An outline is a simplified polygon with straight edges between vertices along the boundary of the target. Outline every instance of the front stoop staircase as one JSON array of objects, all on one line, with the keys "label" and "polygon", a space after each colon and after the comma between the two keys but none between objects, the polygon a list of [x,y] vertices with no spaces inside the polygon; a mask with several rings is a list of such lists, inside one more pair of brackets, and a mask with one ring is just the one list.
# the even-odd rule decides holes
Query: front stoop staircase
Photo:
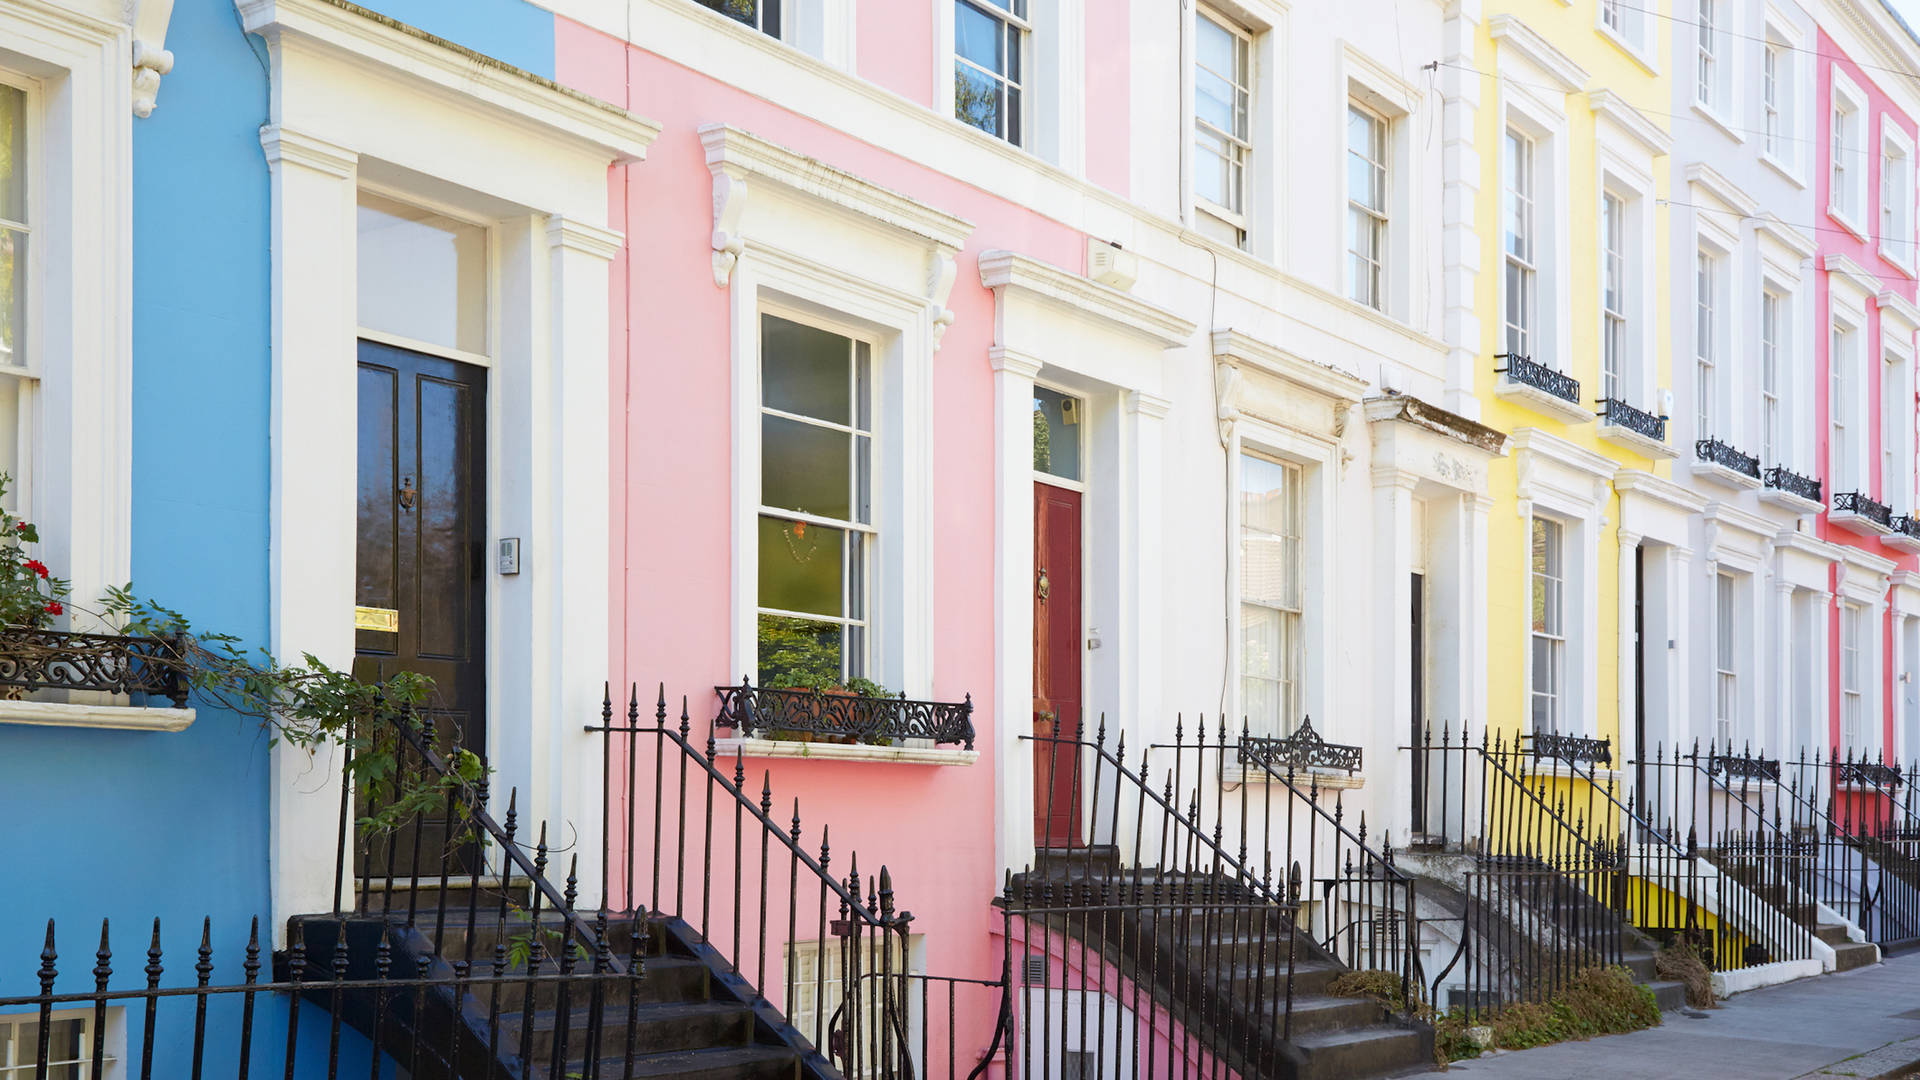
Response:
[{"label": "front stoop staircase", "polygon": [[[350,980],[379,980],[383,963],[393,975],[421,973],[437,981],[429,990],[382,999],[376,988],[340,992],[319,984],[305,996],[367,1037],[415,1080],[505,1077],[514,1080],[561,1080],[589,1075],[684,1080],[804,1080],[834,1076],[779,1013],[755,997],[722,957],[678,918],[609,919],[606,938],[612,944],[596,1001],[591,979],[560,980],[552,958],[538,966],[548,979],[528,983],[525,956],[538,938],[556,953],[564,933],[558,919],[544,917],[537,936],[530,923],[448,914],[436,949],[432,918],[411,923],[403,912],[295,917],[289,929],[294,949],[276,956],[276,977],[289,979],[297,961],[310,975],[342,973]],[[505,974],[498,987],[456,979],[457,965],[464,965],[471,980]],[[594,959],[576,946],[573,968],[576,973],[592,971]],[[630,971],[630,955],[637,944],[642,971]],[[554,1067],[556,1042],[566,1040],[560,1068]],[[343,964],[338,951],[343,932],[347,948]]]},{"label": "front stoop staircase", "polygon": [[[1717,871],[1751,892],[1769,907],[1785,915],[1791,923],[1810,933],[1834,952],[1834,972],[1845,972],[1878,963],[1882,957],[1880,947],[1874,943],[1853,940],[1848,923],[1823,921],[1822,912],[1834,913],[1835,909],[1813,903],[1803,894],[1788,895],[1786,889],[1778,884],[1764,885],[1754,880],[1754,876],[1737,868],[1725,866],[1709,852],[1707,858]],[[1828,868],[1816,866],[1814,874],[1831,880],[1820,881],[1815,890],[1828,896],[1850,911],[1857,910],[1857,897],[1850,881],[1851,875],[1834,874]]]},{"label": "front stoop staircase", "polygon": [[[1062,896],[1108,897],[1108,915],[1098,920],[1068,918],[1048,920],[1051,929],[1135,976],[1142,989],[1210,1055],[1242,1077],[1284,1080],[1341,1080],[1398,1075],[1432,1067],[1435,1039],[1431,1027],[1394,1018],[1374,1000],[1328,994],[1329,985],[1348,970],[1282,912],[1267,913],[1265,926],[1241,918],[1159,914],[1212,903],[1230,905],[1251,902],[1253,895],[1228,877],[1123,867],[1116,848],[1096,844],[1067,851],[1041,850],[1030,875],[1015,875],[1013,891],[1052,889]],[[1288,951],[1292,950],[1291,1039],[1262,1051],[1263,1039],[1279,1040],[1286,1020]]]}]

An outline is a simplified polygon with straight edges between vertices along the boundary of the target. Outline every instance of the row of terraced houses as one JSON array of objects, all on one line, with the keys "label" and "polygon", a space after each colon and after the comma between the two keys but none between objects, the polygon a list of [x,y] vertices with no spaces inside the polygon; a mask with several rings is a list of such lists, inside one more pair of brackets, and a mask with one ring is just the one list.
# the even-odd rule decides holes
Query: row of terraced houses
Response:
[{"label": "row of terraced houses", "polygon": [[[1432,1007],[1480,1019],[1611,962],[1655,986],[1654,949],[1695,948],[1724,993],[1868,963],[1920,940],[1920,445],[1920,38],[1883,0],[358,0],[0,0],[0,471],[16,554],[72,582],[72,596],[0,629],[0,797],[23,863],[0,928],[0,1078],[298,1077],[1321,1077],[1378,1075],[1432,1060]],[[430,691],[359,699],[351,730],[302,740],[206,673],[221,634],[251,655]],[[126,585],[189,621],[128,627],[98,599]],[[1347,971],[1389,972],[1398,1003],[1338,994]]]}]

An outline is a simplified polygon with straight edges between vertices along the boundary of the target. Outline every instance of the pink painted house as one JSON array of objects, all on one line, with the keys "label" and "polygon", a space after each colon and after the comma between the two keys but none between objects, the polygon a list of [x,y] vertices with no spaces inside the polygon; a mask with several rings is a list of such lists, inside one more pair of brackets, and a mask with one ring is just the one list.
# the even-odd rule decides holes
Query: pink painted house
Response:
[{"label": "pink painted house", "polygon": [[1916,133],[1911,92],[1887,90],[1881,66],[1856,62],[1839,40],[1822,29],[1817,66],[1819,168],[1815,170],[1818,213],[1815,304],[1824,328],[1817,333],[1816,437],[1827,505],[1815,524],[1820,538],[1837,547],[1825,650],[1830,673],[1827,722],[1807,732],[1815,746],[1850,746],[1890,761],[1904,760],[1917,748],[1901,743],[1913,724],[1916,688],[1896,671],[1910,670],[1920,638],[1920,579],[1915,576],[1920,540],[1915,493],[1915,333],[1920,314],[1915,304],[1914,173]]}]

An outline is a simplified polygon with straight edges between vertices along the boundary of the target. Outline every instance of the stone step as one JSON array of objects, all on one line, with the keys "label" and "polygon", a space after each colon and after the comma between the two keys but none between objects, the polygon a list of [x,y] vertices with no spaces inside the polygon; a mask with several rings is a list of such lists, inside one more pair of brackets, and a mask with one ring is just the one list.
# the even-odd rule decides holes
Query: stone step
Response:
[{"label": "stone step", "polygon": [[1848,942],[1834,945],[1836,971],[1843,972],[1871,965],[1880,962],[1879,948],[1873,944]]},{"label": "stone step", "polygon": [[[698,1001],[651,1004],[635,1008],[631,1025],[627,1005],[604,1005],[595,1056],[621,1058],[630,1038],[637,1053],[659,1053],[721,1047],[745,1046],[751,1043],[754,1028],[752,1012],[748,1006],[732,1002]],[[589,1035],[593,1035],[591,1004],[574,1007],[567,1015],[566,1061],[584,1061],[588,1054]],[[531,1056],[536,1061],[552,1059],[561,1013],[546,1010],[532,1016]],[[503,1045],[520,1045],[520,1017],[502,1018]]]},{"label": "stone step", "polygon": [[[634,1057],[630,1071],[623,1057],[602,1061],[598,1070],[601,1076],[683,1080],[797,1080],[802,1075],[798,1054],[790,1049],[766,1046],[746,1046],[673,1051]],[[580,1067],[574,1066],[564,1074],[552,1074],[543,1069],[535,1073],[542,1080],[563,1080],[580,1075]]]},{"label": "stone step", "polygon": [[1293,1049],[1299,1056],[1299,1065],[1294,1074],[1299,1080],[1350,1080],[1357,1077],[1379,1076],[1432,1064],[1434,1043],[1432,1029],[1379,1024],[1366,1027],[1344,1029],[1294,1036]]},{"label": "stone step", "polygon": [[1814,928],[1816,936],[1820,941],[1830,945],[1837,945],[1849,943],[1849,939],[1846,927],[1840,924],[1821,923]]}]

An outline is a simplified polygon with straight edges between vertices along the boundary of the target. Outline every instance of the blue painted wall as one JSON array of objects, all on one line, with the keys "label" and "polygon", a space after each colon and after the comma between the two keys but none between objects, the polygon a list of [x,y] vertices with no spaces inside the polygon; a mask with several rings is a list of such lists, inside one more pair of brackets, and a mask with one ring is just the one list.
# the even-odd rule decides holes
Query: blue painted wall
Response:
[{"label": "blue painted wall", "polygon": [[[152,118],[134,121],[133,385],[133,576],[138,593],[184,611],[197,627],[265,644],[268,624],[270,318],[269,178],[257,132],[267,116],[268,78],[262,48],[243,33],[231,0],[178,0],[167,41],[176,58]],[[116,986],[139,987],[153,918],[161,918],[169,984],[190,976],[203,918],[210,916],[219,980],[237,980],[250,919],[269,911],[268,738],[256,722],[201,704],[197,724],[177,735],[0,727],[0,810],[16,833],[6,919],[0,919],[0,996],[32,994],[47,918],[58,918],[62,992],[89,989],[102,918],[112,920]],[[552,15],[520,0],[375,0],[368,6],[449,40],[550,78],[554,68]],[[286,1022],[286,1002],[262,999],[255,1072],[277,1075]],[[206,1064],[213,1074],[233,1074],[237,1005],[214,1009],[213,1030],[226,1032]],[[324,1017],[312,1008],[303,1012],[303,1043],[325,1035]],[[180,1024],[165,1022],[184,1006],[163,1008],[163,1054]],[[186,1075],[161,1063],[154,1075]]]}]

